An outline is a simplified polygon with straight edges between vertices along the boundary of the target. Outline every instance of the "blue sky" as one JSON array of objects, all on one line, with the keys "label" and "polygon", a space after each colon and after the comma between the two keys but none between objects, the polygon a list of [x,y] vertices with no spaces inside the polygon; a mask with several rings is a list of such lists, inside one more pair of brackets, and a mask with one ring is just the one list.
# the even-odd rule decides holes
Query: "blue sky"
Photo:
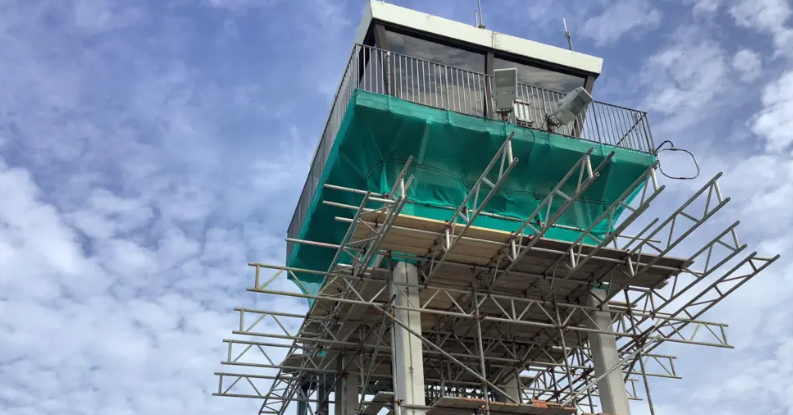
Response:
[{"label": "blue sky", "polygon": [[[255,413],[256,402],[211,397],[223,352],[221,339],[229,337],[236,320],[235,306],[261,306],[265,300],[243,291],[252,283],[246,261],[281,263],[285,232],[353,38],[365,0],[138,0],[0,0],[0,317],[0,412],[7,414],[176,414]],[[605,58],[604,73],[594,86],[596,99],[648,110],[657,143],[667,138],[695,152],[703,165],[703,179],[696,182],[670,182],[669,203],[680,203],[692,189],[717,171],[725,171],[722,187],[733,199],[722,221],[741,219],[741,237],[765,253],[784,253],[792,247],[793,201],[793,26],[790,2],[783,0],[636,0],[558,1],[482,0],[488,28],[562,46],[561,16],[566,16],[577,50]],[[793,414],[793,342],[791,261],[785,257],[706,317],[729,323],[734,350],[703,350],[691,347],[674,347],[683,381],[653,381],[658,414],[735,413]],[[473,22],[475,0],[413,1],[392,2],[459,21]],[[300,312],[305,305],[295,299],[271,305]]]}]

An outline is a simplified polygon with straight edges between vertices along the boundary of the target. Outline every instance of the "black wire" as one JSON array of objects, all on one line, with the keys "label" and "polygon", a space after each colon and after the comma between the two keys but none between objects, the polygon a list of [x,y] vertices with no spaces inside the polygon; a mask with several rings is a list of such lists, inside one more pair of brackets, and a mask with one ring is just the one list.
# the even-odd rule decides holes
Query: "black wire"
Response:
[{"label": "black wire", "polygon": [[[677,177],[666,174],[663,170],[661,166],[660,157],[659,160],[658,169],[664,176],[670,179],[677,180],[693,180],[700,176],[701,170],[697,160],[694,154],[688,150],[680,148],[675,147],[671,140],[665,140],[656,148],[654,152],[657,158],[660,154],[660,153],[665,151],[676,152],[678,151],[686,153],[691,156],[697,171],[693,177]],[[669,148],[663,149],[662,148],[667,142],[670,146]]]}]

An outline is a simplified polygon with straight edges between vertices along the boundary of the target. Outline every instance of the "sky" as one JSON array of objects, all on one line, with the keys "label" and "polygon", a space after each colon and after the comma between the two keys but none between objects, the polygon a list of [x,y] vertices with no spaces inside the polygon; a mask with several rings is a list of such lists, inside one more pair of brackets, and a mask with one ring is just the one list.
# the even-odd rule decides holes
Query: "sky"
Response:
[{"label": "sky", "polygon": [[[247,261],[283,263],[286,231],[365,3],[361,0],[0,0],[0,413],[11,415],[46,414],[202,414],[255,413],[258,404],[248,400],[212,397],[224,352],[222,339],[229,338],[238,318],[233,307],[263,307],[305,312],[302,300],[262,298],[244,290],[253,284]],[[704,171],[697,181],[668,181],[667,204],[677,204],[716,172],[723,171],[722,190],[733,199],[719,215],[724,222],[740,219],[740,238],[764,254],[783,253],[783,258],[705,316],[728,324],[733,350],[673,347],[682,380],[652,380],[657,414],[793,414],[793,277],[787,251],[793,244],[793,211],[787,206],[793,198],[793,4],[784,0],[626,0],[562,1],[482,0],[487,28],[558,46],[565,44],[560,18],[566,17],[576,50],[605,58],[604,71],[594,86],[595,99],[648,111],[656,143],[668,140],[695,153]],[[475,0],[402,0],[393,3],[473,24]],[[672,176],[692,167],[683,159],[665,165]]]}]

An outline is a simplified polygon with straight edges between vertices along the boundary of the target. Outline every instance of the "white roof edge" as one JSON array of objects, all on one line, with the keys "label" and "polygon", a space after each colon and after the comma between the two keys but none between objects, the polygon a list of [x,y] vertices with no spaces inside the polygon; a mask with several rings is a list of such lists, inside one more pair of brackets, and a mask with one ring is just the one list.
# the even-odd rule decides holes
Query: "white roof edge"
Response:
[{"label": "white roof edge", "polygon": [[603,59],[597,57],[504,34],[420,12],[375,0],[371,0],[364,10],[364,14],[356,34],[356,43],[363,43],[366,34],[372,20],[375,19],[444,37],[450,38],[512,54],[575,69],[594,74],[600,74],[602,70]]},{"label": "white roof edge", "polygon": [[363,44],[367,33],[371,23],[372,17],[372,7],[370,1],[364,9],[362,17],[356,32],[355,44]]}]

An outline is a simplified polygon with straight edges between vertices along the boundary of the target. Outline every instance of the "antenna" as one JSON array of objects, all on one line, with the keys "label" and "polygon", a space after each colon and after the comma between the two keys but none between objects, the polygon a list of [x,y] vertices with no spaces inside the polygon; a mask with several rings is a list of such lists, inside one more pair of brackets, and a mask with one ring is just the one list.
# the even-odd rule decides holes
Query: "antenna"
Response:
[{"label": "antenna", "polygon": [[568,42],[569,50],[573,51],[573,46],[571,36],[569,31],[568,30],[566,22],[566,20],[563,16],[563,24],[565,33],[565,37],[566,37]]},{"label": "antenna", "polygon": [[477,0],[478,10],[478,18],[477,27],[481,29],[485,28],[483,15],[482,11],[481,0]]}]

